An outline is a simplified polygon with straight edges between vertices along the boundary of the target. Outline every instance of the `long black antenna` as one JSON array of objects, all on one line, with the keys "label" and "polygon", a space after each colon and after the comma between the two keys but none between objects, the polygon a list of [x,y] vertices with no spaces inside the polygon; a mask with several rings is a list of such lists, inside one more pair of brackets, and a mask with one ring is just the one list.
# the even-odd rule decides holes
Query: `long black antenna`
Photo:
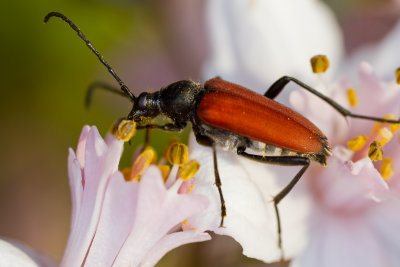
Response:
[{"label": "long black antenna", "polygon": [[116,80],[119,84],[121,89],[126,96],[127,96],[133,101],[135,100],[135,96],[133,94],[125,84],[119,77],[111,67],[100,54],[93,46],[91,42],[90,42],[76,25],[64,15],[58,12],[50,12],[45,16],[44,20],[45,24],[51,17],[56,17],[60,18],[68,24],[78,35],[86,44],[93,53],[97,56],[100,61],[107,69]]}]

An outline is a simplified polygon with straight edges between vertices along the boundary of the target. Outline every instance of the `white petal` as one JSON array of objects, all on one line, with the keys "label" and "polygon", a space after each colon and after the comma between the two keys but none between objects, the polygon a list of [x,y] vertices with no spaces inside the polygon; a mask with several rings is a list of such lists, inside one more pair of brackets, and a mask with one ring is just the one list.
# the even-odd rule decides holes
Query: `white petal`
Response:
[{"label": "white petal", "polygon": [[[204,211],[188,220],[189,227],[194,227],[201,230],[212,230],[217,233],[231,236],[243,246],[243,252],[246,256],[253,257],[268,262],[279,260],[280,254],[277,243],[277,223],[272,201],[272,196],[280,191],[286,185],[283,181],[288,181],[294,177],[296,169],[291,169],[291,174],[280,172],[283,176],[279,178],[282,185],[275,183],[273,179],[275,176],[265,164],[258,163],[245,159],[241,159],[233,153],[217,150],[218,168],[221,177],[222,189],[226,204],[227,214],[223,228],[219,228],[221,210],[219,196],[214,180],[214,172],[211,149],[202,147],[195,143],[194,138],[191,138],[190,148],[192,157],[199,161],[201,167],[196,176],[194,187],[191,192],[207,195],[211,202],[210,206]],[[283,200],[280,206],[283,230],[283,242],[285,254],[289,257],[299,252],[305,242],[305,231],[302,222],[307,214],[305,207],[307,207],[303,199],[292,200],[288,197]],[[295,209],[289,209],[294,205]]]},{"label": "white petal", "polygon": [[271,1],[259,0],[209,0],[206,11],[208,29],[211,46],[211,58],[206,66],[204,75],[207,79],[218,75],[228,80],[252,87],[263,93],[269,84],[284,75],[293,75],[307,80],[314,78],[309,61],[311,57],[317,54],[325,54],[329,57],[333,67],[338,66],[337,62],[341,59],[343,47],[341,34],[336,21],[331,11],[322,2],[313,0],[292,1],[288,0]]},{"label": "white petal", "polygon": [[185,244],[206,241],[211,239],[210,235],[206,233],[200,233],[197,231],[186,231],[182,232],[177,232],[169,234],[161,239],[147,254],[144,258],[140,264],[141,267],[148,267],[155,266],[158,261],[167,253],[173,249]]},{"label": "white petal", "polygon": [[9,242],[0,238],[0,266],[8,267],[46,267],[57,266],[55,261],[41,254],[34,251],[29,247],[15,241]]}]

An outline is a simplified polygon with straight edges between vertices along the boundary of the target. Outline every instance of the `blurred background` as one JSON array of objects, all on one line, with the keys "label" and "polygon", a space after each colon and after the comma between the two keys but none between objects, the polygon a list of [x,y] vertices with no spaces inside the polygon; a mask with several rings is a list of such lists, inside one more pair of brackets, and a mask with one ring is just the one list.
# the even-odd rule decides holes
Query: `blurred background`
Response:
[{"label": "blurred background", "polygon": [[[129,101],[101,90],[95,94],[90,110],[85,109],[84,100],[87,87],[94,81],[106,81],[116,84],[104,68],[71,29],[60,20],[53,18],[46,26],[43,22],[44,16],[51,11],[59,11],[75,22],[136,95],[144,90],[151,91],[181,79],[190,79],[202,81],[202,65],[208,54],[207,34],[205,29],[204,0],[113,0],[45,0],[27,1],[3,1],[0,16],[1,60],[1,98],[0,112],[2,127],[0,133],[0,236],[19,240],[57,259],[61,257],[68,236],[70,215],[70,199],[67,172],[67,157],[68,147],[75,148],[83,124],[96,125],[104,135],[116,119],[127,114],[131,107]],[[399,16],[399,9],[392,8],[393,0],[325,0],[335,12],[344,32],[346,49],[349,53],[362,44],[378,40],[390,30]],[[160,262],[158,266],[233,266],[242,264],[248,266],[263,266],[263,263],[242,256],[240,246],[226,237],[218,237],[206,243],[188,245],[177,249],[170,253]],[[153,132],[152,143],[160,153],[165,145],[173,136],[186,141],[188,130],[182,136]],[[129,166],[134,149],[144,138],[140,132],[131,146],[126,145],[121,167]]]}]

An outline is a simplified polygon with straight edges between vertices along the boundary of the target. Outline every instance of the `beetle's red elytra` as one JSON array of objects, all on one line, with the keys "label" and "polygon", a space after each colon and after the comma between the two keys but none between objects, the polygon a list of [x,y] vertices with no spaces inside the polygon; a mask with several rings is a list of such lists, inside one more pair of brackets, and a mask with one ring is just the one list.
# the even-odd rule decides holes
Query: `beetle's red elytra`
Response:
[{"label": "beetle's red elytra", "polygon": [[215,78],[207,81],[204,86],[209,93],[203,96],[196,110],[196,113],[200,120],[209,125],[216,127],[265,143],[292,151],[302,153],[314,153],[328,155],[329,147],[327,143],[325,135],[310,121],[298,113],[287,107],[264,96],[258,94],[242,86],[225,81],[219,78]]}]

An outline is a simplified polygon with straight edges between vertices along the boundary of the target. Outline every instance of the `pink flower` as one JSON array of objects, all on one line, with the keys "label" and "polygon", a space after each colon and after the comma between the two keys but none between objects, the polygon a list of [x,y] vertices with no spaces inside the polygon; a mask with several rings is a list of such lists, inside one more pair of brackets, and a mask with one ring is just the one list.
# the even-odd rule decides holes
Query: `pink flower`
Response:
[{"label": "pink flower", "polygon": [[[205,79],[219,75],[226,80],[238,83],[262,94],[266,91],[270,84],[283,75],[290,75],[300,79],[342,104],[347,104],[346,90],[351,86],[363,90],[359,98],[359,105],[353,112],[373,116],[381,116],[392,112],[398,118],[400,107],[398,86],[393,83],[383,85],[373,73],[370,66],[363,64],[360,74],[360,86],[356,86],[353,75],[345,81],[339,80],[329,86],[325,83],[334,75],[351,73],[360,58],[368,58],[378,66],[378,72],[384,77],[393,77],[394,69],[399,66],[398,54],[394,48],[398,46],[400,28],[396,27],[380,45],[357,51],[351,59],[344,59],[340,31],[329,10],[319,1],[304,0],[295,5],[289,1],[216,0],[208,1],[207,10],[208,28],[210,37],[211,57],[205,66]],[[368,134],[367,149],[376,134],[369,133],[374,122],[344,118],[320,99],[301,90],[289,94],[297,86],[290,84],[278,98],[277,102],[290,103],[320,128],[328,137],[329,143],[334,149],[327,168],[312,165],[292,192],[279,204],[283,235],[283,245],[286,259],[295,259],[294,265],[301,266],[391,266],[400,261],[399,236],[394,233],[399,225],[398,198],[400,190],[399,171],[395,166],[393,177],[388,181],[384,181],[380,173],[380,163],[372,163],[366,156],[366,149],[351,154],[344,146],[347,141],[361,134]],[[192,141],[192,156],[200,160],[201,166],[194,191],[207,195],[212,202],[205,211],[189,220],[194,226],[231,236],[241,244],[244,254],[267,262],[280,260],[277,246],[276,219],[272,209],[271,198],[285,186],[299,169],[295,168],[268,166],[242,159],[231,153],[218,151],[218,163],[227,210],[225,228],[218,228],[220,203],[214,181],[211,149],[202,148]],[[317,54],[326,54],[336,72],[330,69],[324,76],[312,74],[308,59]],[[384,155],[392,158],[395,163],[400,153],[396,134],[384,148]]]},{"label": "pink flower", "polygon": [[139,181],[126,182],[122,174],[117,169],[123,146],[123,142],[110,135],[105,142],[100,136],[96,128],[85,126],[80,137],[76,155],[71,148],[69,158],[69,172],[73,207],[70,234],[65,252],[61,262],[61,266],[79,266],[83,263],[87,266],[153,266],[166,253],[174,248],[187,243],[209,240],[209,235],[196,230],[178,231],[181,222],[206,208],[208,202],[205,197],[193,194],[177,194],[183,181],[179,178],[168,189],[164,184],[159,168],[150,165]]},{"label": "pink flower", "polygon": [[[96,127],[85,126],[82,131],[76,152],[69,150],[68,165],[72,203],[71,230],[63,257],[59,266],[153,266],[169,251],[184,244],[209,240],[210,235],[191,227],[186,223],[186,219],[204,210],[209,205],[206,197],[189,192],[188,188],[195,178],[185,182],[181,179],[177,179],[178,166],[174,165],[165,184],[159,168],[155,166],[149,166],[140,178],[129,182],[125,181],[123,174],[117,170],[124,142],[116,139],[113,135],[109,135],[105,142],[100,136]],[[55,263],[23,246],[0,240],[0,266],[55,266]]]},{"label": "pink flower", "polygon": [[[392,158],[394,165],[394,174],[390,177],[384,177],[380,174],[381,162],[373,163],[368,156],[369,143],[380,137],[372,121],[349,119],[349,127],[341,127],[341,135],[336,135],[332,129],[325,129],[331,143],[336,145],[333,150],[333,155],[329,160],[326,168],[318,167],[307,173],[303,179],[308,182],[308,189],[307,193],[312,199],[313,207],[309,222],[309,240],[305,250],[293,261],[293,266],[396,266],[400,261],[400,233],[397,229],[400,225],[400,215],[399,211],[400,203],[400,168],[396,164],[400,159],[400,147],[398,143],[398,133],[393,129],[394,135],[388,143],[384,145],[383,150],[384,157]],[[380,81],[369,64],[361,63],[359,70],[360,87],[358,91],[360,95],[359,106],[354,109],[354,113],[381,116],[390,113],[395,114],[398,118],[400,107],[400,86],[393,81],[388,83]],[[349,140],[360,134],[365,134],[370,138],[361,150],[354,152],[347,149],[343,140]],[[299,102],[306,102],[312,106],[315,100],[306,94],[294,92],[297,96],[292,98]],[[328,110],[324,113],[334,125],[336,120],[345,120],[339,116],[334,115],[335,111]],[[308,116],[315,119],[319,114],[302,110]],[[386,127],[390,130],[390,124],[378,124],[379,129]],[[338,92],[345,92],[348,87],[337,87]],[[323,119],[315,122],[325,127]]]}]

